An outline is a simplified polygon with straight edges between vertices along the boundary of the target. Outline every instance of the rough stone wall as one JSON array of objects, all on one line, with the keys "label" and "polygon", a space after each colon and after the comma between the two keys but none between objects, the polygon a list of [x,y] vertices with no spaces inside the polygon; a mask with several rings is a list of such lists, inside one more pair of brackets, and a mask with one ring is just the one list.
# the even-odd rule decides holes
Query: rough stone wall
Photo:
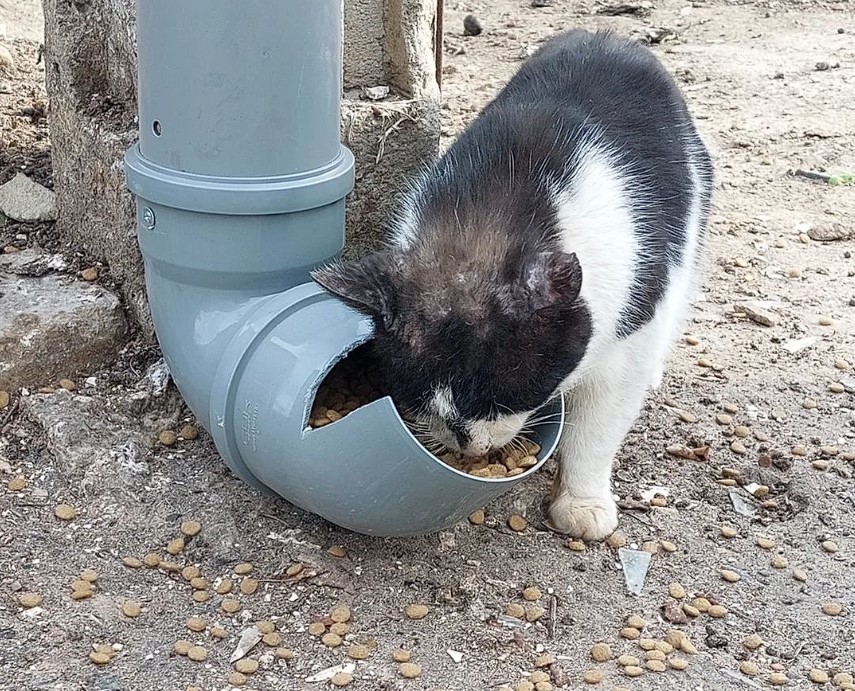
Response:
[{"label": "rough stone wall", "polygon": [[[131,316],[148,339],[154,336],[145,293],[142,261],[137,244],[133,201],[125,186],[121,158],[137,136],[135,0],[43,0],[45,17],[45,46],[55,187],[58,196],[59,232],[90,256],[107,262],[123,293]],[[347,95],[342,105],[342,138],[356,155],[356,185],[348,200],[348,255],[352,255],[378,248],[401,188],[437,152],[440,132],[439,95],[434,66],[434,32],[437,0],[345,0],[344,84]],[[391,86],[390,98],[377,103],[361,99],[364,87]]]}]

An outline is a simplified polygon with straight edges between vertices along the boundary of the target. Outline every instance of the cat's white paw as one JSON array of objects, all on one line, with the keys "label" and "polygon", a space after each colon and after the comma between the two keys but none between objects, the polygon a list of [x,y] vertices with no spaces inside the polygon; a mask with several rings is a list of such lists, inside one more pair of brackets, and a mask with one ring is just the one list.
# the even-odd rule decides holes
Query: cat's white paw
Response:
[{"label": "cat's white paw", "polygon": [[602,497],[579,497],[561,493],[552,503],[549,509],[550,527],[557,532],[585,540],[601,540],[613,533],[618,525],[618,513],[616,504],[610,496]]}]

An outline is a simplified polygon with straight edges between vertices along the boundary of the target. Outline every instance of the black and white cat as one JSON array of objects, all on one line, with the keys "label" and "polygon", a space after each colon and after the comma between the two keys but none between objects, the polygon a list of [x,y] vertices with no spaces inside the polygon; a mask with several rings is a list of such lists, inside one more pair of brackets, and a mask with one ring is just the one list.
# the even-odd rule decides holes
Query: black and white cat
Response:
[{"label": "black and white cat", "polygon": [[664,364],[696,286],[712,187],[712,164],[675,83],[648,49],[606,33],[571,31],[546,42],[459,138],[416,184],[398,218],[390,249],[358,261],[331,265],[312,274],[318,284],[376,321],[375,353],[385,371],[394,401],[426,422],[436,438],[452,449],[477,456],[511,442],[557,390],[563,392],[569,405],[549,517],[555,530],[585,539],[601,539],[617,528],[617,510],[610,487],[612,460],[637,416],[648,389],[660,386]]}]

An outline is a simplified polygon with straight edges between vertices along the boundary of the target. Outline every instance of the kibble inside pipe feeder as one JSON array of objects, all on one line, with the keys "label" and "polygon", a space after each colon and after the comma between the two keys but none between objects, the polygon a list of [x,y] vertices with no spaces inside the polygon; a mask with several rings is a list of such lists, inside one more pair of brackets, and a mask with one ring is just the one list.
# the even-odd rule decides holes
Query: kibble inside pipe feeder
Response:
[{"label": "kibble inside pipe feeder", "polygon": [[344,199],[353,186],[353,156],[339,140],[343,8],[339,0],[282,0],[277,3],[211,1],[202,16],[192,6],[167,0],[138,0],[139,141],[124,157],[128,186],[136,197],[139,244],[144,258],[148,296],[158,339],[174,381],[194,414],[212,435],[225,462],[242,480],[353,531],[383,536],[424,534],[450,526],[533,474],[553,451],[561,431],[564,403],[558,396],[529,437],[541,446],[537,464],[514,478],[479,478],[454,470],[427,451],[412,435],[388,396],[375,401],[322,428],[312,429],[307,422],[319,385],[336,363],[372,337],[372,323],[311,282],[308,272],[339,255],[344,245]]}]

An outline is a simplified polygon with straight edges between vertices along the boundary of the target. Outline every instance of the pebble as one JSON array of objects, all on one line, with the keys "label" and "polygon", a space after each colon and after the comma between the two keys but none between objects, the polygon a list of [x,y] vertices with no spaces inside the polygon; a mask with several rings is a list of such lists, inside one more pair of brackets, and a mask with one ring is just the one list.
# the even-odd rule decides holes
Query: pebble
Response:
[{"label": "pebble", "polygon": [[240,590],[242,594],[250,595],[256,593],[258,589],[259,585],[258,581],[254,579],[250,578],[244,578],[240,584]]},{"label": "pebble", "polygon": [[821,543],[821,546],[824,551],[828,553],[837,553],[839,550],[839,546],[834,541],[830,540],[826,540]]},{"label": "pebble", "polygon": [[335,633],[340,636],[344,636],[348,633],[350,629],[349,624],[342,622],[335,622],[329,628],[330,632]]},{"label": "pebble", "polygon": [[330,555],[336,558],[343,558],[347,557],[347,552],[343,545],[332,545],[327,551]]},{"label": "pebble", "polygon": [[556,659],[554,655],[549,654],[545,654],[538,657],[535,661],[535,667],[539,668],[543,668],[548,667],[556,663]]},{"label": "pebble", "polygon": [[757,538],[756,542],[757,546],[763,549],[768,550],[772,549],[777,545],[773,539],[766,537],[762,536]]},{"label": "pebble", "polygon": [[188,650],[187,657],[194,661],[201,662],[207,659],[207,652],[205,648],[201,646],[193,646]]},{"label": "pebble", "polygon": [[525,530],[527,526],[527,522],[525,518],[516,514],[509,516],[508,522],[508,526],[513,530],[517,532],[521,532]]},{"label": "pebble", "polygon": [[628,627],[640,630],[644,629],[647,625],[647,621],[637,615],[633,614],[628,617],[626,621],[626,624]]},{"label": "pebble", "polygon": [[672,629],[667,632],[665,636],[665,640],[676,649],[680,649],[683,641],[687,638],[686,634],[680,630]]},{"label": "pebble", "polygon": [[124,557],[122,560],[123,565],[129,568],[139,568],[143,566],[143,562],[139,559],[135,557]]},{"label": "pebble", "polygon": [[686,637],[681,641],[680,648],[683,652],[693,655],[697,654],[698,651],[696,647],[689,638]]},{"label": "pebble", "polygon": [[654,649],[647,651],[645,655],[645,659],[649,661],[654,660],[665,661],[666,657],[665,653],[659,650],[654,648]]},{"label": "pebble", "polygon": [[838,455],[839,451],[838,447],[832,446],[821,446],[820,449],[823,454],[829,456],[834,456]]},{"label": "pebble", "polygon": [[[738,582],[741,578],[740,574],[736,572],[729,570],[722,570],[720,573],[721,577],[726,581],[732,583]],[[707,612],[709,609],[707,607]]]},{"label": "pebble", "polygon": [[740,670],[744,675],[749,676],[756,676],[759,672],[759,668],[757,664],[751,661],[743,661],[740,665]]},{"label": "pebble", "polygon": [[192,537],[199,534],[201,531],[202,525],[197,521],[193,520],[189,520],[181,523],[180,530],[185,536]]},{"label": "pebble", "polygon": [[26,592],[18,595],[18,601],[21,606],[28,609],[39,606],[43,601],[43,597],[40,593],[32,592]]},{"label": "pebble", "polygon": [[686,591],[684,587],[679,583],[673,583],[668,586],[668,593],[672,598],[677,599],[682,599],[686,597]]},{"label": "pebble", "polygon": [[420,604],[411,604],[406,607],[405,612],[406,617],[412,620],[419,620],[423,619],[428,615],[429,611],[427,606]]},{"label": "pebble", "polygon": [[778,569],[783,569],[788,567],[789,563],[788,559],[784,557],[779,555],[775,555],[770,562],[772,567]]},{"label": "pebble", "polygon": [[659,550],[659,546],[657,542],[652,540],[648,540],[650,541],[645,541],[642,545],[642,550],[651,554],[657,554]]},{"label": "pebble", "polygon": [[227,678],[228,683],[233,686],[244,686],[248,682],[248,678],[242,673],[237,671],[233,671]]},{"label": "pebble", "polygon": [[477,36],[483,33],[484,28],[482,22],[475,16],[471,14],[467,14],[463,20],[464,36]]},{"label": "pebble", "polygon": [[809,673],[809,677],[812,682],[819,684],[824,684],[829,681],[829,677],[828,673],[823,670],[816,668],[812,668]]},{"label": "pebble", "polygon": [[326,628],[324,624],[320,622],[314,622],[309,625],[308,629],[308,633],[312,636],[316,637],[321,636],[326,632]]},{"label": "pebble", "polygon": [[851,674],[843,672],[834,675],[832,681],[836,686],[841,687],[845,685],[851,685],[855,680]]},{"label": "pebble", "polygon": [[667,505],[667,499],[663,496],[657,495],[652,497],[650,501],[650,505],[654,507],[663,507]]},{"label": "pebble", "polygon": [[600,670],[595,669],[586,671],[583,676],[583,681],[588,684],[598,684],[602,682],[605,677],[604,673]]},{"label": "pebble", "polygon": [[421,668],[418,664],[410,662],[400,663],[398,671],[401,676],[405,678],[412,679],[418,678],[422,672]]},{"label": "pebble", "polygon": [[68,504],[58,504],[54,510],[54,515],[59,519],[65,521],[73,520],[77,515],[76,509],[72,506]]},{"label": "pebble", "polygon": [[340,687],[344,687],[348,685],[352,682],[354,678],[352,674],[345,672],[341,671],[336,673],[330,680],[333,686]]},{"label": "pebble", "polygon": [[708,368],[712,368],[713,366],[713,362],[706,358],[701,358],[697,360],[697,365],[701,367]]},{"label": "pebble", "polygon": [[837,616],[841,614],[843,609],[842,604],[837,602],[827,602],[822,605],[822,609],[823,613],[829,616]]},{"label": "pebble", "polygon": [[612,652],[610,646],[604,643],[597,643],[590,649],[590,655],[593,660],[597,662],[604,662],[612,658]]},{"label": "pebble", "polygon": [[540,599],[542,595],[541,591],[536,587],[529,587],[524,589],[522,595],[524,600],[531,602],[536,601]]},{"label": "pebble", "polygon": [[125,601],[122,605],[121,609],[123,614],[127,617],[131,618],[135,618],[141,615],[141,606],[138,602],[130,601]]},{"label": "pebble", "polygon": [[737,529],[731,526],[721,526],[720,531],[721,535],[726,538],[732,538],[737,537],[738,533]]},{"label": "pebble", "polygon": [[190,586],[196,590],[206,590],[211,586],[206,578],[199,576],[190,579]]},{"label": "pebble", "polygon": [[401,649],[397,649],[392,652],[392,659],[396,662],[400,663],[409,662],[411,658],[411,652],[407,650]]},{"label": "pebble", "polygon": [[223,595],[228,593],[232,590],[233,584],[230,578],[223,578],[217,585],[215,590],[217,594]]},{"label": "pebble", "polygon": [[179,554],[183,551],[185,546],[185,542],[183,537],[179,537],[172,540],[167,544],[166,549],[167,553],[171,555],[175,556]]},{"label": "pebble", "polygon": [[743,646],[748,649],[753,651],[759,649],[763,644],[763,640],[759,635],[755,633],[748,636],[743,642]]},{"label": "pebble", "polygon": [[159,433],[158,438],[159,443],[164,446],[169,447],[173,446],[176,442],[177,438],[176,434],[170,430],[165,430]]},{"label": "pebble", "polygon": [[469,522],[474,525],[483,525],[485,521],[485,514],[484,510],[479,509],[472,513],[469,517]]},{"label": "pebble", "polygon": [[651,638],[642,638],[637,641],[638,645],[642,650],[647,651],[654,649],[656,641]]}]

